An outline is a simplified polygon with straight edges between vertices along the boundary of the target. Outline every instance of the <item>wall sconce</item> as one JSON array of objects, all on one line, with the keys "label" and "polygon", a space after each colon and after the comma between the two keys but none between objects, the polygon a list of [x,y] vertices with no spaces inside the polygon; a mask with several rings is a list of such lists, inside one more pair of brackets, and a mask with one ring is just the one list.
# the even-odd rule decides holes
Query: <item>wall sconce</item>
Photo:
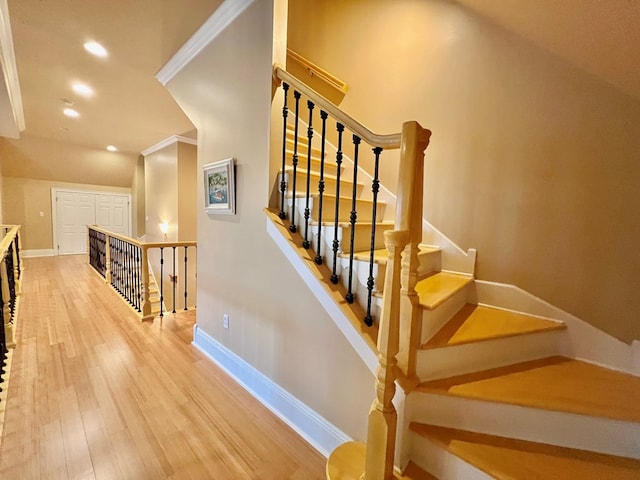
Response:
[{"label": "wall sconce", "polygon": [[169,229],[169,225],[167,221],[160,223],[159,227],[165,238],[166,238]]}]

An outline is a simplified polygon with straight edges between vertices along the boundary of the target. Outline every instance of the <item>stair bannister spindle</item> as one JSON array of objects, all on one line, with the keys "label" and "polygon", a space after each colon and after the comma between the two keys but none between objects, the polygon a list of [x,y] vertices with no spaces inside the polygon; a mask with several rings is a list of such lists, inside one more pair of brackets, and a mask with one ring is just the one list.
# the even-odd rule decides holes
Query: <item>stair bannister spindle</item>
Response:
[{"label": "stair bannister spindle", "polygon": [[149,269],[148,250],[146,246],[141,248],[141,259],[142,293],[142,321],[154,319],[152,312],[152,307],[150,299],[150,280]]},{"label": "stair bannister spindle", "polygon": [[173,293],[173,306],[172,313],[176,313],[175,304],[176,306],[176,287],[177,283],[176,268],[176,246],[172,247],[173,269],[172,279]]},{"label": "stair bannister spindle", "polygon": [[328,116],[327,112],[321,110],[320,115],[322,120],[321,139],[321,150],[320,173],[320,178],[318,184],[319,199],[318,202],[318,233],[317,250],[315,259],[315,263],[319,265],[323,264],[322,249],[322,224],[323,196],[325,188],[324,174],[325,160],[326,122]]},{"label": "stair bannister spindle", "polygon": [[332,244],[333,262],[332,274],[330,279],[333,284],[337,284],[339,280],[337,273],[337,261],[339,242],[338,237],[339,221],[340,182],[342,159],[343,159],[342,144],[342,140],[344,129],[344,125],[337,123],[336,127],[338,134],[338,147],[336,155],[337,175],[335,197],[336,197],[335,204],[334,232],[334,236]]},{"label": "stair bannister spindle", "polygon": [[357,212],[356,208],[357,194],[357,175],[358,169],[359,147],[361,140],[356,134],[353,135],[354,153],[354,165],[353,176],[352,199],[352,208],[350,214],[350,223],[351,227],[350,232],[349,268],[347,295],[345,297],[348,303],[353,303],[354,299],[354,295],[352,290],[353,270],[354,249],[355,233],[355,228],[357,220]]},{"label": "stair bannister spindle", "polygon": [[294,91],[295,105],[294,139],[294,151],[292,159],[293,172],[292,189],[292,212],[291,214],[289,230],[293,233],[297,232],[295,211],[296,203],[297,174],[298,156],[298,140],[299,118],[299,102],[301,95],[299,91]]},{"label": "stair bannister spindle", "polygon": [[372,149],[375,156],[374,165],[374,177],[372,183],[373,204],[372,209],[372,216],[371,239],[369,265],[369,274],[367,282],[367,309],[364,321],[367,326],[373,325],[373,318],[371,312],[372,296],[374,285],[374,279],[373,274],[376,230],[377,210],[377,200],[379,189],[379,163],[380,155],[382,151],[382,147],[376,147]]},{"label": "stair bannister spindle", "polygon": [[13,242],[8,247],[6,258],[7,277],[9,288],[9,297],[10,315],[12,320],[14,319],[16,304],[16,295],[15,272],[13,252]]},{"label": "stair bannister spindle", "polygon": [[136,283],[136,293],[137,297],[136,302],[136,311],[141,312],[142,295],[141,268],[140,259],[141,261],[141,247],[136,245],[135,250],[135,261]]},{"label": "stair bannister spindle", "polygon": [[127,294],[126,297],[127,301],[131,304],[133,304],[132,297],[132,280],[131,276],[132,272],[131,264],[130,245],[128,242],[124,242],[125,258],[125,267],[126,289]]},{"label": "stair bannister spindle", "polygon": [[283,122],[282,156],[282,162],[280,183],[281,201],[281,206],[279,216],[282,219],[286,218],[285,208],[286,196],[286,190],[287,184],[285,179],[286,159],[286,144],[287,126],[288,108],[287,104],[289,85],[283,82],[282,85],[283,90],[284,102],[282,110]]},{"label": "stair bannister spindle", "polygon": [[16,230],[16,235],[14,240],[15,246],[16,263],[17,275],[17,276],[18,281],[21,277],[21,268],[20,247],[20,239],[19,234],[20,230],[18,230],[17,232]]},{"label": "stair bannister spindle", "polygon": [[187,307],[187,283],[188,279],[187,274],[187,253],[188,247],[184,245],[184,308],[185,312],[188,308]]},{"label": "stair bannister spindle", "polygon": [[307,133],[308,142],[307,149],[307,175],[306,182],[305,205],[304,216],[305,222],[304,239],[302,244],[303,248],[307,249],[310,247],[310,243],[308,239],[308,233],[310,213],[309,205],[310,195],[311,160],[312,145],[313,133],[314,133],[312,124],[313,118],[314,103],[310,101],[307,101],[307,105],[309,112],[309,119]]},{"label": "stair bannister spindle", "polygon": [[164,247],[160,247],[160,267],[161,265],[160,274],[160,312],[159,316],[162,317],[164,316],[163,309],[163,303],[164,299],[163,294],[163,288],[164,266],[164,262],[163,253]]}]

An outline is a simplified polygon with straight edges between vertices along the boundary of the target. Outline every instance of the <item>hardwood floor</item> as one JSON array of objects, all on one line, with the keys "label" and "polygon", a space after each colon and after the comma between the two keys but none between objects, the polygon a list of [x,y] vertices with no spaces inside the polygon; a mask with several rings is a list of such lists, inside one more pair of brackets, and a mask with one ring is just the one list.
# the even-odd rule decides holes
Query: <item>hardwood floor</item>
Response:
[{"label": "hardwood floor", "polygon": [[0,479],[216,479],[307,480],[324,478],[325,459],[295,433],[191,345],[195,312],[166,316],[151,323],[140,323],[125,303],[87,266],[85,255],[26,259],[15,349],[7,397],[5,421],[0,448]]}]

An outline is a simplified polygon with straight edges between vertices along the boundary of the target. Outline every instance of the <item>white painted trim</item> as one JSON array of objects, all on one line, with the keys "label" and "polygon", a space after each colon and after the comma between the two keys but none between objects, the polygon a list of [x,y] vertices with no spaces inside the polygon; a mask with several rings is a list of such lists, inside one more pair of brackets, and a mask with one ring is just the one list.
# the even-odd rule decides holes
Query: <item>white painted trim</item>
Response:
[{"label": "white painted trim", "polygon": [[213,13],[208,19],[159,71],[156,75],[156,77],[164,87],[176,75],[230,24],[250,5],[252,4],[254,0],[225,0]]},{"label": "white painted trim", "polygon": [[[474,303],[484,304],[490,306],[495,306],[544,318],[564,322],[568,328],[568,334],[563,336],[559,348],[562,355],[635,375],[640,377],[640,347],[629,345],[613,337],[571,314],[516,286],[486,281],[476,280],[474,285],[475,291]],[[634,347],[638,352],[634,358]]]},{"label": "white painted trim", "polygon": [[126,196],[128,200],[128,231],[130,235],[132,231],[132,214],[131,210],[132,202],[132,198],[131,193],[126,193],[114,191],[97,191],[68,188],[61,188],[57,187],[51,189],[51,199],[53,242],[53,247],[54,255],[57,255],[57,208],[56,197],[59,192],[65,192],[80,193],[98,195],[103,195]]},{"label": "white painted trim", "polygon": [[347,435],[234,353],[202,330],[195,324],[194,329],[194,336],[193,345],[206,355],[237,382],[277,416],[292,428],[322,454],[326,457],[338,446],[353,439]]},{"label": "white painted trim", "polygon": [[146,157],[171,145],[175,143],[180,142],[189,144],[193,145],[197,145],[197,140],[190,138],[182,136],[177,135],[173,135],[142,151],[141,154]]},{"label": "white painted trim", "polygon": [[21,250],[20,252],[22,257],[25,258],[44,257],[55,256],[55,249],[31,249],[29,250]]},{"label": "white painted trim", "polygon": [[0,0],[0,70],[4,75],[4,82],[12,109],[12,113],[18,133],[15,138],[19,138],[19,133],[25,129],[25,123],[22,100],[17,68],[15,58],[14,46],[7,0]]},{"label": "white painted trim", "polygon": [[267,231],[272,238],[294,268],[311,290],[320,303],[372,373],[376,372],[379,364],[376,355],[359,333],[354,328],[349,320],[325,289],[325,285],[311,273],[298,253],[293,247],[291,243],[282,236],[271,220],[267,217]]}]

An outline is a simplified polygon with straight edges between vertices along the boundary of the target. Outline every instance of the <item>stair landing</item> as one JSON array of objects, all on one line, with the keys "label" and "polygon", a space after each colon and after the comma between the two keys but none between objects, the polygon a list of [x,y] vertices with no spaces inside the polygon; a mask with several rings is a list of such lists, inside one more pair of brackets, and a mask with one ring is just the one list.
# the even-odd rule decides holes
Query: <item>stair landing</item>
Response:
[{"label": "stair landing", "polygon": [[566,448],[463,431],[414,423],[411,430],[493,477],[506,480],[559,479],[637,480],[640,476],[640,461],[631,459]]},{"label": "stair landing", "polygon": [[539,332],[566,329],[565,324],[532,316],[485,306],[467,304],[448,322],[441,329],[438,333],[422,346],[422,349],[439,348],[464,344],[486,340],[509,337]]},{"label": "stair landing", "polygon": [[448,395],[486,401],[607,418],[624,421],[640,422],[640,378],[587,363],[559,356],[555,356],[499,368],[422,383],[417,387],[418,391]]},{"label": "stair landing", "polygon": [[416,291],[419,297],[419,301],[421,306],[429,310],[434,309],[443,303],[449,298],[473,281],[473,277],[469,275],[446,272],[439,272],[420,281],[416,284]]}]

